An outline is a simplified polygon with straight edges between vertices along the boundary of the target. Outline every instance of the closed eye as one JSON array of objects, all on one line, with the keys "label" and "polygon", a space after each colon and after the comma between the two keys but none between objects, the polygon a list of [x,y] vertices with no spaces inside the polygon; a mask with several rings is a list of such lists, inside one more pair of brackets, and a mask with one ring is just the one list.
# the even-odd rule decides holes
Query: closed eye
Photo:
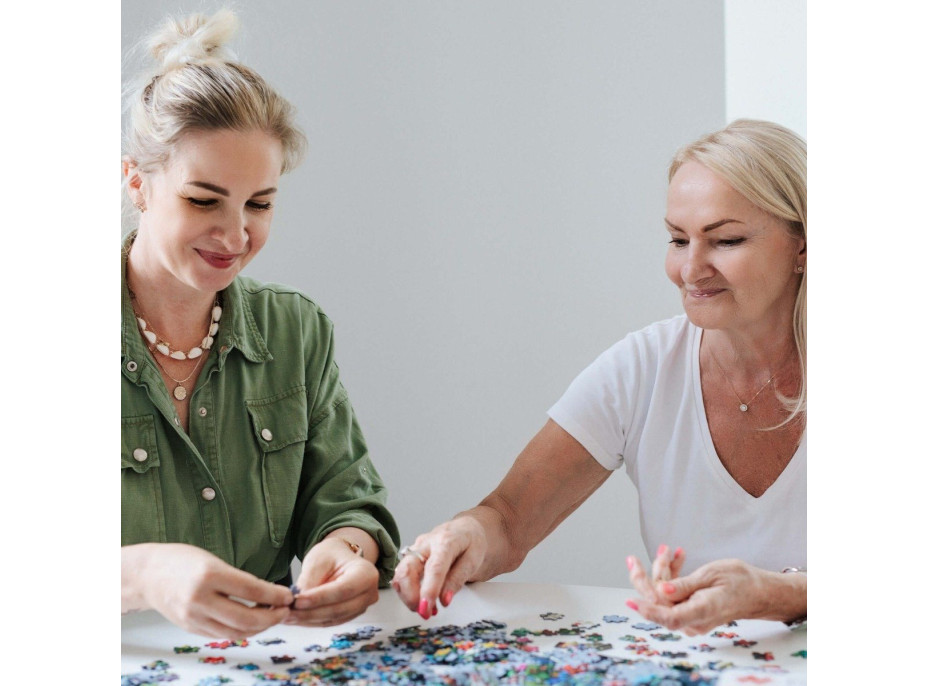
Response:
[{"label": "closed eye", "polygon": [[247,204],[251,209],[259,211],[265,211],[269,210],[273,208],[273,204],[270,202],[262,203],[254,201],[249,201]]},{"label": "closed eye", "polygon": [[191,197],[187,197],[188,202],[196,207],[204,207],[202,208],[210,207],[216,205],[218,201],[213,198],[207,199],[203,199]]},{"label": "closed eye", "polygon": [[724,247],[730,247],[738,245],[744,242],[745,238],[741,238],[727,239],[718,240],[718,244]]}]

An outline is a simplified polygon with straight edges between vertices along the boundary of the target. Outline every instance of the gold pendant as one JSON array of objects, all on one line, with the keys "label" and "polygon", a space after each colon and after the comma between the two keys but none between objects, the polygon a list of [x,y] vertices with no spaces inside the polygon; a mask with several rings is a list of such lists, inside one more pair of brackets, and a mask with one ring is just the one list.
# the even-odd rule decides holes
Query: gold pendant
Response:
[{"label": "gold pendant", "polygon": [[173,391],[174,397],[179,401],[183,401],[187,396],[187,391],[183,386],[178,384]]}]

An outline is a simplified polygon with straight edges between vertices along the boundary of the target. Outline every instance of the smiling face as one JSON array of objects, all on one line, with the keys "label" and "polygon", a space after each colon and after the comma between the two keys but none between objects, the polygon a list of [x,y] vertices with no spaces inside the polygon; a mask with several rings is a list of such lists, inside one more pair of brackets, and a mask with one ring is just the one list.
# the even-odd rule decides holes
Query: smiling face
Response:
[{"label": "smiling face", "polygon": [[134,202],[144,204],[145,210],[141,215],[133,258],[142,261],[166,288],[214,293],[227,287],[234,278],[263,247],[268,237],[283,155],[281,142],[262,131],[217,130],[190,133],[176,146],[164,168],[148,172],[129,171],[129,192]]},{"label": "smiling face", "polygon": [[792,234],[788,223],[765,212],[753,204],[712,171],[697,162],[689,161],[680,166],[670,183],[665,223],[670,234],[670,243],[665,262],[666,274],[680,290],[686,315],[696,325],[705,329],[722,329],[745,332],[789,325],[800,280],[796,267],[805,264],[804,241]]}]

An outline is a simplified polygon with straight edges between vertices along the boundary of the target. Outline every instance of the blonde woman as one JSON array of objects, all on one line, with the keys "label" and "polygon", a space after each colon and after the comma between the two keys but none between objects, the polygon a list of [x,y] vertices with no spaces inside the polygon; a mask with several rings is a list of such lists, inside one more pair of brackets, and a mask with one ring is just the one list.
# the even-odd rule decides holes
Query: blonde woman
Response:
[{"label": "blonde woman", "polygon": [[684,314],[628,335],[585,369],[550,410],[547,423],[522,452],[501,484],[477,506],[419,537],[403,554],[393,584],[410,609],[431,617],[465,582],[488,579],[519,567],[525,555],[623,464],[638,490],[642,537],[648,550],[656,550],[649,574],[635,557],[627,558],[631,581],[642,597],[628,604],[648,619],[693,635],[738,618],[764,618],[800,623],[806,614],[805,270],[806,266],[806,142],[787,129],[768,122],[740,120],[681,149],[671,164],[665,226],[669,240],[665,273],[681,293]]},{"label": "blonde woman", "polygon": [[[235,60],[226,46],[236,29],[236,16],[226,11],[167,21],[147,42],[157,66],[132,93],[123,167],[127,196],[138,212],[136,229],[123,240],[122,261],[122,612],[152,608],[187,630],[208,636],[242,638],[280,622],[327,626],[353,618],[378,599],[377,586],[388,583],[396,562],[397,527],[386,507],[386,490],[371,461],[334,360],[332,324],[315,303],[294,289],[255,281],[239,274],[268,240],[280,175],[296,166],[306,145],[289,105],[255,72]],[[292,558],[303,560],[297,588],[289,588]]]}]

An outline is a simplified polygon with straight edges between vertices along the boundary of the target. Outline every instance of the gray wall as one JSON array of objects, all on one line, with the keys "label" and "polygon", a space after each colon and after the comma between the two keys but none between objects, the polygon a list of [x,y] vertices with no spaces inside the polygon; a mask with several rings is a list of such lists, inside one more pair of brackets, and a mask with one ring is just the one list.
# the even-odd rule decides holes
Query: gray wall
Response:
[{"label": "gray wall", "polygon": [[[725,123],[723,0],[553,2],[549,0],[490,1],[324,2],[251,0],[240,7],[243,26],[236,52],[294,102],[312,145],[306,163],[283,181],[271,240],[247,271],[254,277],[297,285],[319,303],[336,323],[337,358],[378,468],[391,490],[391,503],[405,541],[478,501],[498,482],[523,446],[545,421],[545,412],[586,364],[625,333],[681,311],[676,292],[663,273],[665,169],[675,148]],[[625,554],[645,555],[638,531],[637,494],[623,472],[615,476],[545,541],[509,579],[626,586]],[[167,13],[215,8],[216,3],[123,3],[123,43],[128,46]]]}]

